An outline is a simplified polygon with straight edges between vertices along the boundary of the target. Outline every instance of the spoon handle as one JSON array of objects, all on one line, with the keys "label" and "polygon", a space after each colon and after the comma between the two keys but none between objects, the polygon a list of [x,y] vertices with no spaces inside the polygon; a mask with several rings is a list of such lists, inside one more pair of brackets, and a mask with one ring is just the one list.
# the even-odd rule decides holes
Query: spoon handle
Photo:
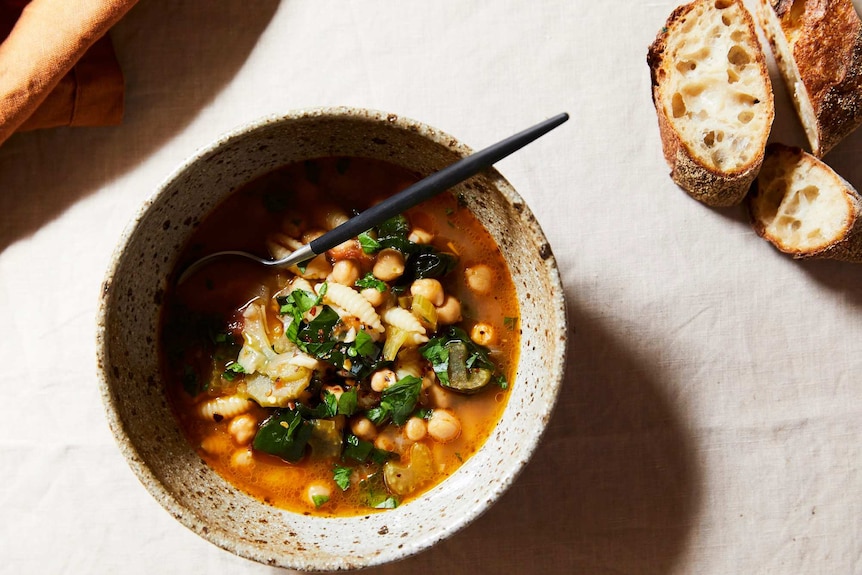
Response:
[{"label": "spoon handle", "polygon": [[354,237],[465,180],[537,139],[567,121],[569,117],[566,112],[555,116],[458,161],[425,178],[388,199],[366,210],[325,234],[310,242],[309,246],[314,255],[322,253]]}]

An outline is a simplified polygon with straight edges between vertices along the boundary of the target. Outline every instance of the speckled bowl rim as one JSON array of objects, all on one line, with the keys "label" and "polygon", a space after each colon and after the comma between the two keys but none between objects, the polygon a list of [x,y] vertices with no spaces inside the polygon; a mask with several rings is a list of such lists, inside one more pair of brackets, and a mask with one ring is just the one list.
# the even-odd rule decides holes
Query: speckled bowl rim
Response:
[{"label": "speckled bowl rim", "polygon": [[[403,559],[427,549],[465,527],[485,512],[515,481],[539,445],[557,402],[565,371],[568,346],[567,329],[568,323],[564,289],[556,261],[542,229],[522,198],[495,168],[489,169],[498,191],[508,203],[517,205],[536,235],[544,241],[542,257],[547,265],[551,304],[555,314],[552,324],[561,331],[556,356],[549,358],[546,365],[554,380],[540,416],[543,423],[533,436],[521,439],[526,442],[519,460],[510,465],[495,487],[495,491],[484,500],[475,502],[466,512],[451,520],[445,528],[402,546],[389,545],[378,555],[358,563],[317,563],[297,560],[290,554],[282,554],[277,561],[273,561],[271,552],[265,553],[226,532],[211,528],[177,500],[143,460],[126,431],[111,386],[107,360],[107,320],[111,301],[110,288],[123,256],[141,222],[162,193],[178,178],[195,164],[231,142],[272,124],[312,117],[360,117],[414,132],[464,157],[473,151],[451,135],[420,122],[399,115],[368,109],[341,106],[297,109],[286,113],[265,116],[231,130],[209,145],[200,148],[176,168],[143,203],[124,230],[114,251],[100,291],[96,330],[96,353],[99,388],[108,424],[121,452],[134,473],[153,498],[179,522],[213,544],[239,556],[265,564],[306,571],[327,571],[366,568]],[[321,521],[339,521],[332,518],[320,518]]]}]

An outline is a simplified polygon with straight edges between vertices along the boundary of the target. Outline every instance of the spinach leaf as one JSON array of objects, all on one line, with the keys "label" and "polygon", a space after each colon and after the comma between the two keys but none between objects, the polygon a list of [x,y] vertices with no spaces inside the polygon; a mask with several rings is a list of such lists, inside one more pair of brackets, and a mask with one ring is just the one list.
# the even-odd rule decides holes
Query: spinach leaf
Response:
[{"label": "spinach leaf", "polygon": [[415,408],[421,388],[422,380],[417,377],[408,375],[387,388],[382,392],[380,404],[377,408],[368,411],[367,416],[371,421],[377,425],[389,418],[397,425],[403,425],[411,416]]},{"label": "spinach leaf", "polygon": [[361,463],[366,461],[374,448],[373,444],[367,441],[361,440],[353,434],[347,434],[344,444],[343,458],[349,458]]},{"label": "spinach leaf", "polygon": [[306,446],[313,430],[312,424],[304,420],[297,410],[280,410],[265,420],[261,425],[254,439],[253,444],[254,449],[277,456],[291,463],[297,463],[304,455]]},{"label": "spinach leaf", "polygon": [[409,258],[406,266],[412,274],[415,279],[430,278],[437,278],[442,277],[454,270],[458,263],[458,257],[452,254],[433,250],[415,254]]},{"label": "spinach leaf", "polygon": [[406,217],[402,213],[389,219],[380,224],[376,227],[378,238],[397,237],[406,237],[410,232],[410,225]]}]

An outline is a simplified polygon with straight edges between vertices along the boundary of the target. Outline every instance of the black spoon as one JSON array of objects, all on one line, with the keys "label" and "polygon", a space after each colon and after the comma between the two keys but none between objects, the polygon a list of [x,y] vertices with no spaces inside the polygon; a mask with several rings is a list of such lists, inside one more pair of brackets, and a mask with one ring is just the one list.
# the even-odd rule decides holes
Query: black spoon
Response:
[{"label": "black spoon", "polygon": [[421,180],[395,195],[377,204],[299,248],[284,258],[271,260],[244,251],[221,251],[203,257],[187,267],[179,277],[178,283],[181,283],[196,271],[214,259],[226,256],[239,256],[251,259],[267,266],[283,266],[288,267],[302,263],[354,237],[465,180],[551,131],[569,119],[568,113],[561,113],[469,156]]}]

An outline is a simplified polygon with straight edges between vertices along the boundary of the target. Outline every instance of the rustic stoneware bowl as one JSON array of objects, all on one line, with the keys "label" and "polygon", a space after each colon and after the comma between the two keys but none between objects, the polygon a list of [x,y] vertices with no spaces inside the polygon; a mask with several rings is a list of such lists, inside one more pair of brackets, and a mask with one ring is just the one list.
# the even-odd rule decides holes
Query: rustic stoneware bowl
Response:
[{"label": "rustic stoneware bowl", "polygon": [[154,498],[180,522],[209,541],[235,554],[267,564],[303,570],[333,570],[361,568],[399,559],[423,550],[462,528],[488,508],[514,480],[529,459],[546,426],[557,397],[564,370],[567,331],[563,290],[555,260],[541,228],[520,196],[493,168],[455,188],[496,240],[505,255],[519,293],[522,331],[519,366],[507,408],[498,427],[480,451],[451,476],[419,499],[390,510],[365,516],[335,519],[306,516],[273,508],[236,489],[211,470],[182,436],[166,400],[160,373],[157,335],[162,298],[177,255],[198,222],[229,193],[254,178],[285,164],[321,156],[344,155],[383,159],[427,175],[471,153],[468,147],[429,126],[390,114],[344,108],[308,110],[261,120],[226,136],[182,165],[143,207],[122,238],[104,282],[97,333],[101,388],[109,424],[128,463]]}]

